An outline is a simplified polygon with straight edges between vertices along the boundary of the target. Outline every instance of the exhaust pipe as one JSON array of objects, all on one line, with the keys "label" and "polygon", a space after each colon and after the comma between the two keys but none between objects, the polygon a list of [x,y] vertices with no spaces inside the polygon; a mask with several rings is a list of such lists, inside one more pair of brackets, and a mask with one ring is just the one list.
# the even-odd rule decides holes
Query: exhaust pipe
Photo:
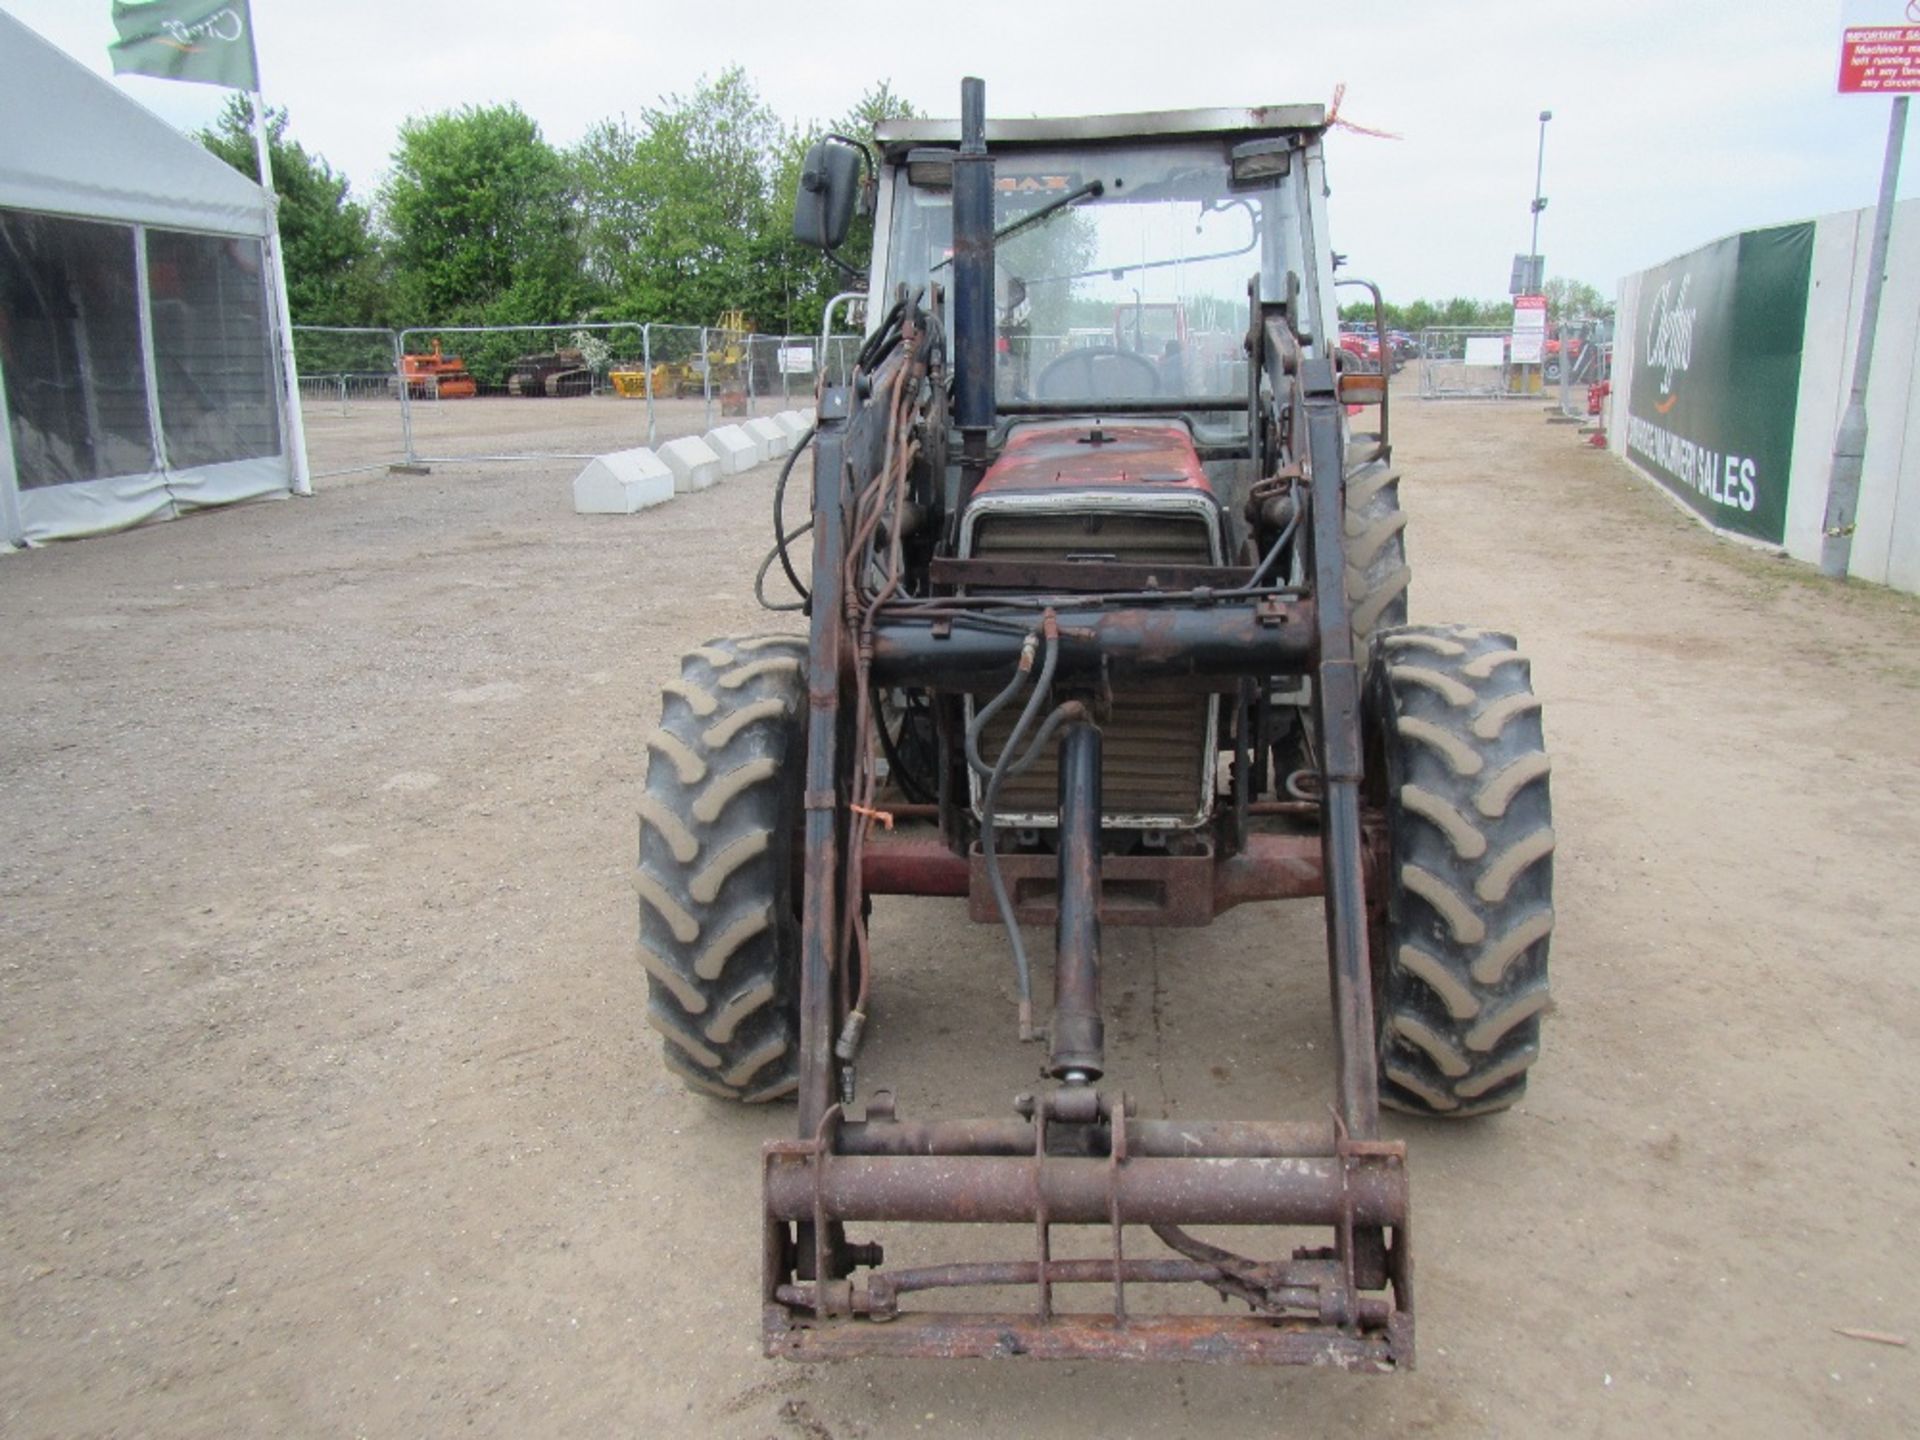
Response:
[{"label": "exhaust pipe", "polygon": [[987,437],[995,422],[994,389],[995,324],[994,163],[986,148],[984,81],[969,76],[962,81],[961,146],[954,162],[952,196],[954,293],[953,302],[955,420],[962,433],[968,490],[985,466]]}]

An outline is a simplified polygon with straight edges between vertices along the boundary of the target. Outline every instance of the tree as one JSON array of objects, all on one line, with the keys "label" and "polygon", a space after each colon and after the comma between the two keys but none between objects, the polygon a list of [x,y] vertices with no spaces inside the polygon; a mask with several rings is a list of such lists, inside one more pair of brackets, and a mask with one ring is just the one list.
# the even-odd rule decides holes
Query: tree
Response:
[{"label": "tree", "polygon": [[[1417,300],[1403,304],[1388,303],[1385,307],[1387,327],[1414,333],[1430,327],[1453,328],[1505,329],[1512,323],[1512,300],[1478,300],[1456,297],[1443,301]],[[1611,319],[1616,308],[1592,285],[1558,276],[1542,286],[1548,302],[1549,324],[1580,319]],[[1370,327],[1375,316],[1370,300],[1341,305],[1340,318],[1347,328]]]},{"label": "tree", "polygon": [[[740,68],[698,82],[691,95],[668,95],[633,122],[623,117],[594,126],[572,155],[584,216],[584,238],[589,274],[606,289],[606,316],[707,325],[727,309],[742,309],[761,331],[811,332],[828,297],[854,283],[817,252],[798,245],[790,238],[791,206],[806,149],[825,131],[784,127]],[[831,129],[871,144],[873,127],[883,118],[913,112],[884,82],[871,88]],[[849,263],[861,268],[871,245],[871,220],[859,218],[843,248]]]},{"label": "tree", "polygon": [[[347,177],[335,173],[324,159],[287,138],[288,112],[269,109],[267,120],[270,164],[279,205],[279,224],[292,322],[303,325],[358,326],[384,323],[387,309],[386,281],[382,257],[365,207],[351,199]],[[208,150],[254,181],[259,180],[249,101],[233,94],[213,126],[196,137]]]},{"label": "tree", "polygon": [[1597,289],[1591,285],[1564,277],[1555,277],[1545,282],[1543,292],[1548,301],[1550,322],[1590,318],[1611,319],[1615,306],[1605,299]]},{"label": "tree", "polygon": [[583,269],[572,171],[562,156],[544,140],[537,124],[514,104],[444,112],[403,122],[391,171],[379,194],[380,212],[391,237],[396,315],[405,323],[538,324],[578,319],[593,295]]},{"label": "tree", "polygon": [[783,128],[737,66],[710,80],[702,79],[690,96],[666,95],[659,105],[643,111],[637,127],[623,118],[596,125],[574,152],[574,169],[583,205],[586,258],[590,272],[609,292],[607,314],[687,324],[708,324],[727,308],[744,308],[762,328],[780,323],[776,286],[762,266],[775,217],[769,180],[772,158],[784,139]]},{"label": "tree", "polygon": [[[1415,333],[1428,328],[1506,329],[1512,324],[1512,300],[1476,300],[1466,297],[1453,297],[1443,301],[1416,300],[1402,304],[1389,302],[1384,307],[1388,329]],[[1340,307],[1341,322],[1349,329],[1371,328],[1374,320],[1374,307],[1369,300],[1348,303]]]}]

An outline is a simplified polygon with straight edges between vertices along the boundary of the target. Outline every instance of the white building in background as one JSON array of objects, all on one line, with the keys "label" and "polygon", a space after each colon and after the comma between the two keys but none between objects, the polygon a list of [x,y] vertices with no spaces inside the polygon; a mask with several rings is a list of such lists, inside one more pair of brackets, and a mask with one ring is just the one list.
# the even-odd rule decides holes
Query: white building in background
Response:
[{"label": "white building in background", "polygon": [[272,222],[263,189],[5,13],[0,14],[0,306],[0,540],[32,544],[105,532],[201,507],[290,493],[293,479],[262,242]]}]

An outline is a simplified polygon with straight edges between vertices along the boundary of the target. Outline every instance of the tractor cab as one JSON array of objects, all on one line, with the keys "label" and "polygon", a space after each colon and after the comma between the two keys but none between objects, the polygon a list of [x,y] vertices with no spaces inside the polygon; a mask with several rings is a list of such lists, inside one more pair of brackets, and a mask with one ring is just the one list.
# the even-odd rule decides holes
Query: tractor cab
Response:
[{"label": "tractor cab", "polygon": [[[1257,281],[1257,297],[1279,300],[1293,287],[1304,329],[1315,334],[1332,270],[1316,203],[1321,192],[1317,107],[1273,107],[1258,111],[1219,110],[988,123],[988,144],[994,155],[995,394],[1001,402],[1064,409],[1081,402],[1150,397],[1169,411],[1179,399],[1196,401],[1188,416],[1223,415],[1209,404],[1245,395],[1250,282]],[[882,314],[903,285],[911,294],[936,285],[952,296],[954,155],[959,133],[954,121],[892,121],[878,127],[880,173],[868,313]],[[1205,425],[1244,424],[1244,413]]]}]

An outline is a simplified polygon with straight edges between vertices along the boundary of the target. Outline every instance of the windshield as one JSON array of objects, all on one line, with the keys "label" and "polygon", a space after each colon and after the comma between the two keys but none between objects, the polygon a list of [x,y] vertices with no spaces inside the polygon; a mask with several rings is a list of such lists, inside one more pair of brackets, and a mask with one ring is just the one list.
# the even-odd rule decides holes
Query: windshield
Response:
[{"label": "windshield", "polygon": [[[1291,180],[1249,189],[1230,184],[1224,144],[1209,144],[1068,151],[1022,150],[995,155],[996,229],[1003,230],[1056,205],[996,244],[997,399],[1063,403],[1101,399],[1231,398],[1246,393],[1247,282],[1259,272],[1265,296],[1279,296],[1286,270],[1302,271]],[[951,290],[951,192],[914,187],[896,170],[885,294],[902,282],[916,290],[931,278]]]}]

